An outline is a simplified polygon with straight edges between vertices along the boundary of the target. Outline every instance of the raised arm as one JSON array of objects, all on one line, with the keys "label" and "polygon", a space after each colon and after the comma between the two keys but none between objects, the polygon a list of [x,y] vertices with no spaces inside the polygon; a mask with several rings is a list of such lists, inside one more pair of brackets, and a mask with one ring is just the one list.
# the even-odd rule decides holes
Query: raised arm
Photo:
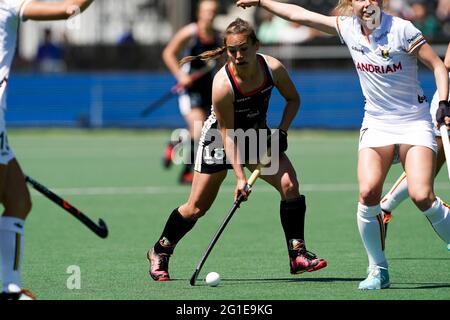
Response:
[{"label": "raised arm", "polygon": [[291,124],[297,114],[300,104],[300,97],[293,82],[292,81],[286,69],[280,61],[270,56],[266,56],[270,66],[271,67],[275,85],[286,102],[282,118],[280,123],[279,128],[287,132]]},{"label": "raised arm", "polygon": [[84,11],[94,0],[64,0],[66,1],[52,2],[32,1],[28,3],[24,9],[23,14],[24,19],[37,20],[62,20],[67,19],[76,14]]},{"label": "raised arm", "polygon": [[335,26],[335,17],[327,16],[307,10],[300,6],[286,3],[282,3],[271,0],[237,0],[236,5],[244,8],[254,6],[259,6],[280,17],[287,20],[296,22],[319,30],[331,34],[336,35],[337,33]]}]

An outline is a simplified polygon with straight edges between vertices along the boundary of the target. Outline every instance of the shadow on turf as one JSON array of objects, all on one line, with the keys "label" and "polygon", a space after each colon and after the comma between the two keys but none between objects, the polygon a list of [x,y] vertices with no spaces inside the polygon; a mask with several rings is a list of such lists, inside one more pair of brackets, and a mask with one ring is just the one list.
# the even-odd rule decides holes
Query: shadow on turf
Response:
[{"label": "shadow on turf", "polygon": [[251,282],[350,282],[359,281],[362,279],[358,278],[334,278],[328,277],[330,278],[262,278],[256,279],[257,278],[236,279],[229,278],[227,279],[222,280],[224,281],[228,281]]},{"label": "shadow on turf", "polygon": [[[403,290],[408,289],[431,289],[446,288],[450,288],[450,283],[404,283],[396,282],[391,284],[394,286],[391,286],[390,290],[395,289]],[[399,285],[405,285],[407,286],[396,287]]]},{"label": "shadow on turf", "polygon": [[[230,278],[222,279],[223,282],[256,283],[261,283],[300,282],[316,282],[320,283],[343,282],[358,282],[364,279],[360,278],[329,278],[257,278],[248,278],[244,279]],[[392,282],[389,290],[396,290],[419,289],[429,289],[450,288],[450,283],[416,283],[396,282]],[[202,279],[197,279],[197,286],[207,286]],[[172,281],[182,281],[188,282],[188,279],[172,279]],[[227,285],[234,285],[231,283],[227,283]]]},{"label": "shadow on turf", "polygon": [[447,261],[445,260],[450,260],[450,258],[440,258],[422,257],[399,257],[395,258],[395,257],[393,258],[389,258],[389,260],[418,260],[422,261],[433,260],[442,260]]},{"label": "shadow on turf", "polygon": [[[275,283],[284,282],[356,282],[364,279],[358,278],[333,278],[328,278],[243,278],[238,279],[236,278],[230,278],[222,279],[223,282],[230,282],[234,281],[242,283],[242,282],[249,283],[256,282],[254,283],[271,282]],[[197,285],[206,285],[203,280],[199,278],[197,281]],[[188,281],[188,279],[172,279],[172,281]]]}]

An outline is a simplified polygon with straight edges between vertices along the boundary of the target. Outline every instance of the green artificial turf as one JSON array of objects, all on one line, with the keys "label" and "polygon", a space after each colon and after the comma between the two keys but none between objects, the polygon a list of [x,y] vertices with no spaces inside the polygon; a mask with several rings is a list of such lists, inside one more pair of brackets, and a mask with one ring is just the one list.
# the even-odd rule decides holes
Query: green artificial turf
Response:
[{"label": "green artificial turf", "polygon": [[[31,289],[40,299],[102,299],[189,300],[385,300],[438,300],[450,298],[450,253],[422,215],[408,199],[395,211],[389,228],[386,253],[390,264],[391,289],[372,292],[357,291],[358,283],[366,277],[367,258],[356,226],[356,211],[358,196],[356,177],[357,132],[321,131],[290,131],[288,152],[299,177],[301,191],[307,198],[306,237],[308,249],[328,261],[328,267],[319,271],[295,276],[290,275],[286,248],[279,218],[279,194],[262,180],[257,181],[249,201],[242,204],[223,233],[204,266],[195,287],[189,286],[189,280],[200,258],[233,202],[234,176],[230,171],[215,202],[209,212],[179,244],[171,260],[170,271],[173,281],[160,283],[152,281],[148,274],[147,251],[159,237],[170,212],[188,198],[190,188],[176,183],[182,167],[176,166],[164,171],[161,162],[161,156],[170,131],[101,130],[97,131],[67,130],[16,130],[9,130],[9,140],[25,172],[63,197],[95,221],[100,217],[107,222],[110,234],[107,239],[100,239],[78,221],[47,199],[33,191],[33,210],[26,224],[25,252],[22,271],[24,286]],[[450,200],[450,186],[445,167],[436,180],[436,192],[441,198]],[[71,276],[67,271],[70,266],[78,266],[81,273],[81,289],[68,289],[67,283]],[[217,288],[208,287],[202,280],[209,271],[219,272],[223,281]],[[386,192],[401,172],[401,166],[394,165],[384,186]]]}]

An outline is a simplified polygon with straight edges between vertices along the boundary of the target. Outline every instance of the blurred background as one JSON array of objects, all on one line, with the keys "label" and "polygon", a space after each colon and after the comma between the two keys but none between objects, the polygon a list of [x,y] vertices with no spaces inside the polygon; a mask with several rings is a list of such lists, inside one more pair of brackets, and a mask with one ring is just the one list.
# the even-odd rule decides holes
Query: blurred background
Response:
[{"label": "blurred background", "polygon": [[[156,110],[144,118],[140,115],[141,111],[169,91],[176,82],[162,61],[161,55],[163,48],[179,28],[195,20],[197,0],[96,0],[90,8],[80,16],[67,22],[26,22],[21,24],[20,34],[16,57],[13,66],[8,95],[8,110],[6,116],[9,127],[71,127],[94,128],[120,127],[133,128],[176,128],[185,126],[178,109],[176,96],[167,100]],[[262,46],[260,52],[278,57],[289,70],[302,97],[302,109],[293,124],[295,128],[339,129],[359,129],[363,113],[363,99],[356,74],[346,46],[342,45],[337,37],[323,34],[307,27],[287,22],[257,8],[244,9],[236,8],[233,0],[221,0],[219,4],[219,12],[214,24],[221,31],[238,16],[251,22],[255,27]],[[424,34],[437,53],[443,57],[450,38],[450,0],[390,0],[388,12],[412,21]],[[289,0],[312,10],[332,15],[336,0]],[[435,89],[434,78],[429,70],[421,66],[420,81],[430,101]],[[275,91],[271,104],[269,125],[277,125],[284,105],[279,95]]]}]

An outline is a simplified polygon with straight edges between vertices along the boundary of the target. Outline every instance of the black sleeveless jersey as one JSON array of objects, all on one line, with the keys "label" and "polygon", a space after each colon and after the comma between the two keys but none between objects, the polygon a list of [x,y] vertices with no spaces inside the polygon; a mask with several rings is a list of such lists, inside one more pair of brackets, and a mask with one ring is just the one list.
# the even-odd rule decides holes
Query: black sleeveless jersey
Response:
[{"label": "black sleeveless jersey", "polygon": [[[218,48],[222,46],[222,41],[219,30],[214,30],[214,36],[210,41],[206,42],[202,42],[202,40],[198,33],[198,29],[196,33],[192,38],[189,46],[186,53],[187,56],[196,56],[206,51],[213,50]],[[190,68],[189,73],[192,73],[202,68],[206,65],[204,61],[197,59],[199,60],[194,60],[190,62]]]},{"label": "black sleeveless jersey", "polygon": [[233,74],[230,69],[228,63],[225,67],[226,72],[233,90],[234,96],[234,128],[246,130],[251,128],[258,129],[267,128],[267,124],[266,119],[269,102],[274,84],[271,72],[265,59],[262,55],[258,54],[257,59],[264,71],[264,82],[261,87],[247,93],[243,93],[239,87]]},{"label": "black sleeveless jersey", "polygon": [[[185,56],[196,56],[206,51],[217,49],[221,46],[221,40],[219,31],[215,30],[213,38],[207,42],[199,36],[198,27],[194,36],[193,35],[185,51]],[[212,85],[213,77],[217,69],[213,68],[210,71],[200,77],[200,78],[193,82],[192,86],[186,89],[189,92],[196,92],[200,93],[204,95],[205,104],[205,108],[209,108],[211,104],[211,97]],[[186,69],[183,70],[189,74],[192,74],[199,70],[206,67],[205,61],[198,59],[190,62],[186,65]],[[213,64],[216,60],[212,60]]]}]

